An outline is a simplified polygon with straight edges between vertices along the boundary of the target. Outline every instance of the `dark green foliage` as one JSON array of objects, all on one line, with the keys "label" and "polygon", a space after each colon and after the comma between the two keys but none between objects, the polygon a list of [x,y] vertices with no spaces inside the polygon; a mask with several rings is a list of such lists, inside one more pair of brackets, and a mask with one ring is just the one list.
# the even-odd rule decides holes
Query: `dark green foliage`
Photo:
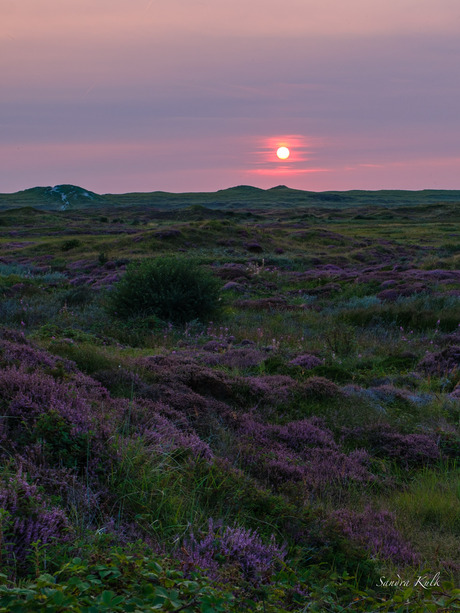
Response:
[{"label": "dark green foliage", "polygon": [[457,433],[449,432],[438,431],[438,442],[439,448],[444,456],[447,458],[451,458],[455,461],[460,461],[460,437]]},{"label": "dark green foliage", "polygon": [[414,367],[417,360],[417,357],[409,353],[409,354],[398,355],[398,354],[393,355],[389,355],[382,360],[380,366],[388,370],[403,371]]},{"label": "dark green foliage", "polygon": [[70,307],[77,307],[89,304],[93,300],[95,296],[95,292],[90,287],[86,286],[81,286],[76,288],[72,288],[63,292],[61,300],[63,306],[66,305]]},{"label": "dark green foliage", "polygon": [[65,564],[53,575],[47,574],[37,575],[37,580],[26,589],[12,588],[2,584],[4,575],[0,575],[0,611],[21,612],[47,611],[54,612],[64,611],[81,612],[103,611],[114,612],[159,610],[164,611],[195,611],[205,613],[229,611],[233,596],[224,590],[220,591],[212,587],[209,580],[199,577],[189,580],[170,563],[166,566],[158,562],[165,562],[156,556],[143,557],[127,555],[118,551],[89,563],[79,558],[74,558]]},{"label": "dark green foliage", "polygon": [[77,239],[71,239],[69,240],[64,242],[61,246],[61,251],[69,251],[80,246],[81,242]]},{"label": "dark green foliage", "polygon": [[291,375],[291,377],[294,372],[302,370],[298,367],[290,366],[286,364],[286,360],[281,356],[277,355],[272,355],[266,359],[263,363],[263,370],[266,374],[271,375],[279,374],[282,375]]},{"label": "dark green foliage", "polygon": [[90,443],[90,433],[73,433],[71,425],[65,420],[55,411],[52,410],[40,415],[35,426],[32,441],[40,442],[44,457],[51,463],[69,468],[77,468],[81,470],[86,464],[88,451]]},{"label": "dark green foliage", "polygon": [[107,263],[108,261],[108,257],[105,252],[100,252],[98,256],[98,261],[100,265],[103,265]]},{"label": "dark green foliage", "polygon": [[129,265],[126,274],[116,286],[109,299],[109,309],[112,314],[124,319],[139,316],[156,316],[165,321],[181,324],[194,320],[205,321],[217,311],[219,297],[219,282],[208,272],[201,268],[193,261],[178,257],[162,257],[164,258],[149,259]]},{"label": "dark green foliage", "polygon": [[336,364],[330,364],[328,365],[321,365],[316,367],[312,369],[309,373],[312,377],[314,375],[327,378],[337,383],[343,383],[351,381],[353,378],[353,373],[341,366]]}]

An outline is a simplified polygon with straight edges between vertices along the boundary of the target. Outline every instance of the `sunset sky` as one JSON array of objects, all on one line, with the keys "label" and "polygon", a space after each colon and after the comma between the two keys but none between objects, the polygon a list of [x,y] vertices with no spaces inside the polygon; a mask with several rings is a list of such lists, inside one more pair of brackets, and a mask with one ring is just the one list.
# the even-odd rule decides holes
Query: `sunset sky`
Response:
[{"label": "sunset sky", "polygon": [[[175,192],[216,190],[243,184],[267,188],[281,184],[308,190],[389,189],[460,189],[460,0],[197,0],[0,0],[0,192],[11,192],[38,185],[75,184],[100,193],[162,190]],[[276,158],[276,148],[286,145],[292,153],[285,162]]]}]

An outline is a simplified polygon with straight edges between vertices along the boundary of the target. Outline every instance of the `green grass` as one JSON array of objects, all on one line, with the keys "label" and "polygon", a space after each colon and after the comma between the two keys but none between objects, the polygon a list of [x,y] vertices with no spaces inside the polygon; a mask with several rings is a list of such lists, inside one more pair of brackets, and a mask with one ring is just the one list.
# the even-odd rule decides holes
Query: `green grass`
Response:
[{"label": "green grass", "polygon": [[390,503],[402,517],[411,517],[413,522],[424,532],[429,532],[435,530],[441,532],[450,532],[453,536],[460,535],[460,483],[458,467],[455,465],[448,467],[441,472],[432,470],[427,470],[415,476],[405,491],[396,494],[390,498]]}]

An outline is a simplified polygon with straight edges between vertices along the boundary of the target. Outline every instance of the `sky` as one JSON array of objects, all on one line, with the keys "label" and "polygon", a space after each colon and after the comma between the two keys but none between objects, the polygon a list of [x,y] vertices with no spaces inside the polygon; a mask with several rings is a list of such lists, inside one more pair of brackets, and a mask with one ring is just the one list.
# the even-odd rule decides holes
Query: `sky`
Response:
[{"label": "sky", "polygon": [[[460,189],[460,0],[191,0],[0,0],[0,193],[13,192],[39,185],[74,184],[99,193],[216,191],[241,184],[267,188],[279,185],[314,191],[360,189]],[[279,146],[289,147],[290,157],[283,161],[275,156]]]}]

